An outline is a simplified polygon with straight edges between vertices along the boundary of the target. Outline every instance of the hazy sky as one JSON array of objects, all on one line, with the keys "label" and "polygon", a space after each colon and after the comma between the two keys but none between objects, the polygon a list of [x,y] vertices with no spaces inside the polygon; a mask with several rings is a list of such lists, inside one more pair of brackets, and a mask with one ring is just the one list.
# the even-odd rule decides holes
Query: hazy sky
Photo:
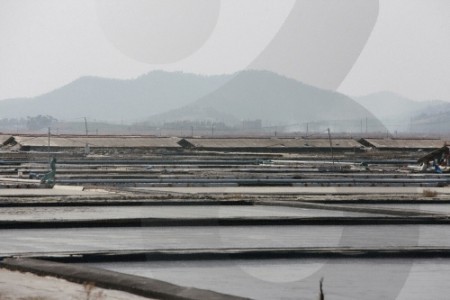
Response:
[{"label": "hazy sky", "polygon": [[[118,78],[132,78],[156,69],[212,74],[229,73],[250,67],[267,68],[308,83],[354,95],[358,95],[385,90],[393,91],[418,100],[439,98],[450,101],[450,0],[379,0],[361,0],[108,0],[0,0],[0,7],[0,99],[42,94],[82,76],[88,75]],[[298,64],[289,64],[291,60],[297,58]],[[294,44],[286,44],[288,39]]]},{"label": "hazy sky", "polygon": [[450,101],[450,1],[446,0],[381,0],[380,5],[380,13],[375,27],[359,59],[341,86],[340,91],[351,94],[364,94],[375,91],[386,90],[394,91],[417,100],[426,99],[440,99]]}]

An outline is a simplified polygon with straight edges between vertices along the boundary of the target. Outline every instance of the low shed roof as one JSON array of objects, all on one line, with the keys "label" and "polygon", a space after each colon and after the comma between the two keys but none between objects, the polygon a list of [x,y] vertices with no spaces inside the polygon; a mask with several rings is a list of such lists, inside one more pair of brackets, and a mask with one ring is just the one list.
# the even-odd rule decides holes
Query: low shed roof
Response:
[{"label": "low shed roof", "polygon": [[[75,148],[84,147],[87,143],[90,147],[99,148],[177,148],[181,147],[177,143],[179,139],[177,138],[165,138],[143,137],[131,137],[119,136],[115,137],[50,137],[50,147]],[[42,136],[15,136],[15,141],[23,147],[48,147],[48,137]]]},{"label": "low shed roof", "polygon": [[[184,140],[194,147],[199,148],[266,148],[270,149],[283,148],[325,148],[330,147],[329,139],[314,139],[292,138],[212,138],[208,139],[196,138],[189,138]],[[333,147],[338,148],[358,148],[363,146],[353,139],[333,139],[332,142]]]},{"label": "low shed roof", "polygon": [[[287,147],[304,148],[330,148],[330,140],[325,138],[319,139],[305,139],[280,139],[279,142]],[[363,146],[354,139],[332,139],[331,141],[333,148],[359,148]]]},{"label": "low shed roof", "polygon": [[440,148],[444,145],[444,141],[437,139],[364,139],[367,143],[378,149],[388,148],[395,149],[393,148],[400,149],[409,149],[407,148],[416,149],[433,149]]}]

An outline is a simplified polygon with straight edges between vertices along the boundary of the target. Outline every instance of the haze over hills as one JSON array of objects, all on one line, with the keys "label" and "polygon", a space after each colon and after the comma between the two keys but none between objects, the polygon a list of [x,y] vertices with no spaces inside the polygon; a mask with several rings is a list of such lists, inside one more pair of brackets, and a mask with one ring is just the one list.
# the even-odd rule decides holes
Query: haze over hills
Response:
[{"label": "haze over hills", "polygon": [[450,124],[450,102],[439,100],[416,101],[391,92],[379,92],[360,97],[353,97],[353,99],[373,113],[387,128],[391,132],[397,131],[402,132],[406,131],[421,132],[437,132],[442,131],[444,124]]},{"label": "haze over hills", "polygon": [[373,131],[384,131],[384,127],[370,112],[350,98],[342,94],[313,87],[268,71],[244,71],[239,73],[225,85],[221,88],[191,104],[159,115],[153,116],[150,120],[159,121],[194,120],[199,118],[208,119],[211,111],[222,113],[223,122],[239,122],[243,120],[250,120],[261,119],[267,125],[295,125],[303,130],[307,122],[311,129],[322,129],[330,127],[337,131],[360,131],[361,120],[368,119],[369,125]]},{"label": "haze over hills", "polygon": [[362,121],[367,119],[371,131],[384,131],[382,124],[367,110],[350,98],[342,94],[313,87],[267,71],[244,71],[232,75],[202,76],[190,74],[156,71],[132,80],[121,80],[92,77],[83,77],[54,91],[34,98],[24,99],[13,99],[0,101],[0,118],[17,118],[41,114],[50,115],[61,120],[79,119],[85,116],[91,119],[114,121],[131,121],[146,120],[152,123],[176,122],[185,120],[194,121],[213,121],[238,126],[245,120],[262,120],[264,126],[274,126],[293,125],[292,130],[304,130],[307,122],[311,129],[323,130],[329,127],[336,131],[345,131],[360,132]]},{"label": "haze over hills", "polygon": [[68,120],[86,117],[93,119],[108,121],[134,121],[144,119],[151,115],[163,112],[190,103],[215,90],[230,79],[231,75],[204,76],[175,72],[171,73],[160,71],[155,71],[131,80],[123,80],[94,77],[83,77],[49,93],[33,98],[19,98],[0,101],[0,118],[18,118],[39,115],[50,115],[61,120]]}]

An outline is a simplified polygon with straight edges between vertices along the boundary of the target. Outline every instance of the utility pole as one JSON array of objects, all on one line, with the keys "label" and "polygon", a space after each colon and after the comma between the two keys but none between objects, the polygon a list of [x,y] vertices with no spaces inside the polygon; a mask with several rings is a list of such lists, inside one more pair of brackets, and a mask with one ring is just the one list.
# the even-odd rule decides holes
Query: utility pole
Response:
[{"label": "utility pole", "polygon": [[365,119],[366,123],[365,126],[366,124],[366,129],[365,127],[366,131],[366,135],[368,132],[368,119],[366,115],[366,121]]},{"label": "utility pole", "polygon": [[50,164],[50,143],[51,133],[51,129],[52,128],[48,127],[48,159]]},{"label": "utility pole", "polygon": [[88,118],[84,117],[85,124],[85,128],[86,136],[88,135],[88,130],[87,119]]},{"label": "utility pole", "polygon": [[409,132],[411,136],[412,130],[412,117],[410,117],[409,126]]},{"label": "utility pole", "polygon": [[306,126],[306,137],[308,137],[309,131],[309,124],[307,121]]},{"label": "utility pole", "polygon": [[328,130],[328,135],[330,147],[332,159],[333,168],[334,166],[334,156],[332,143],[330,130],[328,127],[327,132]]}]

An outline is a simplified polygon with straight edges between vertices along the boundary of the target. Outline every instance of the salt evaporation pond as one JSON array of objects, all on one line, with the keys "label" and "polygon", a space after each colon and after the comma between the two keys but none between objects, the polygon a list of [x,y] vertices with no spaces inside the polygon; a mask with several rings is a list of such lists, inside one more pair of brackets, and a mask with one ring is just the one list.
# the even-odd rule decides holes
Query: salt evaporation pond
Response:
[{"label": "salt evaporation pond", "polygon": [[398,299],[402,300],[447,299],[450,294],[450,259],[320,259],[277,259],[275,260],[241,260],[207,261],[141,262],[86,264],[90,266],[167,281],[180,285],[208,289],[225,293],[257,299],[318,299],[318,282],[323,276],[326,299],[344,300],[353,299],[357,300],[366,299]]},{"label": "salt evaporation pond", "polygon": [[233,206],[213,206],[209,205],[177,206],[75,206],[53,207],[4,207],[0,208],[0,220],[65,220],[108,219],[131,218],[212,218],[241,217],[317,217],[354,216],[364,217],[365,216],[377,216],[372,214],[356,213],[328,210],[324,210],[297,208],[277,206],[262,206],[258,205],[252,206],[243,205]]},{"label": "salt evaporation pond", "polygon": [[450,214],[450,204],[375,204],[370,204],[364,205],[358,204],[358,206],[370,208],[381,207],[379,208],[395,209],[416,210],[420,211],[427,212],[442,214]]},{"label": "salt evaporation pond", "polygon": [[220,226],[190,227],[140,227],[118,228],[85,228],[63,229],[30,229],[0,230],[0,253],[44,252],[67,251],[118,250],[147,249],[232,248],[296,247],[373,247],[377,248],[413,246],[431,246],[450,247],[450,231],[446,225],[393,225],[359,226]]}]

